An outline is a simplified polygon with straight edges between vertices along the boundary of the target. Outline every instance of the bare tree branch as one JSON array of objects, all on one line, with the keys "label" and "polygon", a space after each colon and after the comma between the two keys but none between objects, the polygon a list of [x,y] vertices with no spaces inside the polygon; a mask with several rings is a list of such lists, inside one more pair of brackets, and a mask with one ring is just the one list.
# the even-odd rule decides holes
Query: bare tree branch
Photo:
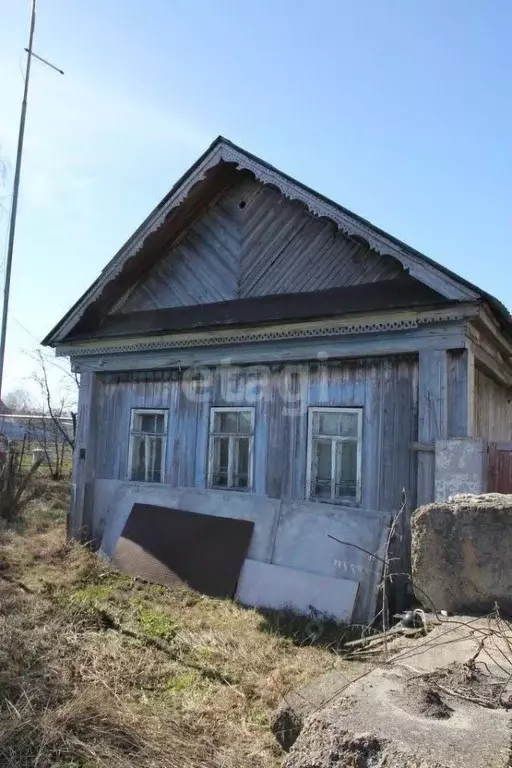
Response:
[{"label": "bare tree branch", "polygon": [[30,410],[33,416],[28,423],[28,432],[31,442],[42,452],[51,475],[55,479],[60,479],[63,475],[67,456],[74,451],[76,427],[77,378],[72,372],[59,365],[55,366],[62,374],[60,381],[55,379],[50,368],[52,361],[41,349],[37,349],[29,355],[37,365],[32,377],[40,393],[38,407]]},{"label": "bare tree branch", "polygon": [[71,449],[74,450],[74,439],[72,439],[63,427],[60,418],[62,415],[64,408],[62,399],[61,398],[60,413],[57,415],[52,405],[52,398],[48,380],[46,361],[42,354],[41,350],[36,350],[35,354],[40,366],[40,374],[38,379],[44,394],[47,409],[54,425],[59,432],[64,442],[68,444]]}]

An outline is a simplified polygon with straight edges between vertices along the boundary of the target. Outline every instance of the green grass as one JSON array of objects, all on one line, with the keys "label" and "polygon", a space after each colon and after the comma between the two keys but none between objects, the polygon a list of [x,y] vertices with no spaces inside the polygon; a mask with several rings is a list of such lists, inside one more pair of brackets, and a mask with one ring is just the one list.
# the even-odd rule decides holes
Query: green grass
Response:
[{"label": "green grass", "polygon": [[145,636],[154,639],[160,639],[170,641],[175,637],[179,629],[179,624],[164,611],[141,607],[137,616],[137,621],[141,631]]}]

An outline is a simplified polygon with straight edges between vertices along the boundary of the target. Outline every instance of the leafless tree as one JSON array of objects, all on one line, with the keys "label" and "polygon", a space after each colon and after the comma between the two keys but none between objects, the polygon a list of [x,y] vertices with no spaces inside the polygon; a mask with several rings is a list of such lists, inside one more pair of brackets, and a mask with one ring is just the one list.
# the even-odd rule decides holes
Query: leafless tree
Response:
[{"label": "leafless tree", "polygon": [[[75,375],[52,359],[41,350],[37,349],[32,356],[38,365],[32,377],[40,393],[40,403],[37,414],[31,422],[31,434],[32,440],[43,453],[51,475],[55,479],[61,479],[65,473],[66,459],[71,456],[74,450],[76,431],[76,407],[78,388],[78,381]],[[59,370],[61,375],[57,387],[52,387],[49,375],[49,366],[54,366]]]},{"label": "leafless tree", "polygon": [[18,414],[25,414],[27,415],[33,413],[36,407],[34,403],[33,397],[29,391],[21,386],[10,391],[3,400],[4,405],[7,413]]}]

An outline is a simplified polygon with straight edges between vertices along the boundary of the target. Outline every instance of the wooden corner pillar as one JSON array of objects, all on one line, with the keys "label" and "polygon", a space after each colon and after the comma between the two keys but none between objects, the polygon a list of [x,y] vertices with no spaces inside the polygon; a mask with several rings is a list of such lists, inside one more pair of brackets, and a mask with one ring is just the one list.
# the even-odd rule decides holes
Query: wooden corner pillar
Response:
[{"label": "wooden corner pillar", "polygon": [[434,501],[435,495],[435,441],[441,439],[471,437],[473,429],[473,407],[472,402],[473,380],[473,355],[468,349],[420,350],[419,357],[418,409],[418,469],[417,506]]},{"label": "wooden corner pillar", "polygon": [[83,542],[92,540],[92,509],[94,476],[95,408],[95,399],[97,387],[97,374],[90,372],[83,372],[80,379],[75,446],[73,459],[72,496],[67,528],[68,537]]}]

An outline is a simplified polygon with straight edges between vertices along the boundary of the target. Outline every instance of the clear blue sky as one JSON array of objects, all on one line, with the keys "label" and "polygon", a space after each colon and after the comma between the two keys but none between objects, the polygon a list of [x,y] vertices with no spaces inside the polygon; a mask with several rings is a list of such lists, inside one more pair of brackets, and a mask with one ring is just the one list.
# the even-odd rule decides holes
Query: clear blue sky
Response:
[{"label": "clear blue sky", "polygon": [[[35,50],[65,70],[64,78],[36,63],[33,67],[13,279],[12,312],[8,344],[7,389],[28,374],[33,366],[19,351],[32,348],[79,296],[147,213],[202,151],[220,133],[382,227],[512,305],[512,1],[501,0],[227,0],[39,0]],[[22,85],[21,64],[28,31],[29,0],[0,0],[0,151],[8,165],[2,204],[8,208]],[[7,214],[0,214],[0,256],[5,253]]]}]

